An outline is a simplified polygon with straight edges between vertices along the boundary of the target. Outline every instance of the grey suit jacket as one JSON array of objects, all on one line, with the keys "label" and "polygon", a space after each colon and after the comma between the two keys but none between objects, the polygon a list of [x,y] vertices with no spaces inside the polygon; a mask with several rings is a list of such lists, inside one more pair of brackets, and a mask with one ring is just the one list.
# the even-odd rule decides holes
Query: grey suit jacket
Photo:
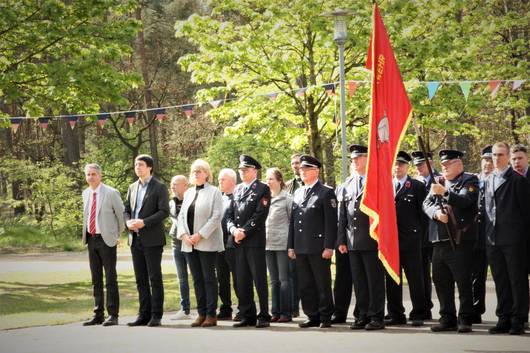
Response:
[{"label": "grey suit jacket", "polygon": [[[120,233],[122,233],[125,227],[123,215],[124,209],[120,194],[116,189],[101,183],[101,193],[99,201],[101,203],[97,215],[97,219],[102,237],[106,245],[112,247],[116,246]],[[91,188],[86,188],[82,194],[84,210],[83,215],[83,223],[82,238],[83,244],[87,244],[86,235],[87,230],[86,227],[89,217],[90,207],[89,202],[90,198]]]},{"label": "grey suit jacket", "polygon": [[[218,252],[224,250],[223,239],[223,234],[221,226],[221,222],[223,210],[223,204],[222,195],[219,189],[207,183],[206,182],[204,189],[200,190],[195,203],[195,209],[193,229],[200,234],[202,238],[194,248],[200,251]],[[180,239],[187,234],[191,234],[187,223],[187,215],[189,207],[192,203],[195,197],[196,190],[193,186],[185,192],[182,206],[178,217],[177,226],[177,238]],[[182,247],[182,252],[191,252],[193,248],[183,240]]]}]

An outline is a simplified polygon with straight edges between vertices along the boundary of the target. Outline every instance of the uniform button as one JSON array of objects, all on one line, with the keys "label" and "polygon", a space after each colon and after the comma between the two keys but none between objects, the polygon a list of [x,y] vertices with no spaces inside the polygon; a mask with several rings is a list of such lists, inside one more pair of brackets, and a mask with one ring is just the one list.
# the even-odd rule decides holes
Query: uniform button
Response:
[{"label": "uniform button", "polygon": [[354,208],[353,211],[356,211],[358,209]]},{"label": "uniform button", "polygon": [[236,219],[239,219],[241,217],[237,216]]},{"label": "uniform button", "polygon": [[300,219],[299,223],[301,224],[302,222]]},{"label": "uniform button", "polygon": [[299,232],[302,232],[302,229],[300,229]]},{"label": "uniform button", "polygon": [[354,216],[353,220],[357,220],[356,216],[355,218]]},{"label": "uniform button", "polygon": [[356,227],[352,228],[355,230],[358,228]]},{"label": "uniform button", "polygon": [[322,236],[322,234],[319,234],[318,237],[321,238]]},{"label": "uniform button", "polygon": [[461,219],[462,222],[464,222],[464,219]]},{"label": "uniform button", "polygon": [[302,212],[298,213],[301,215],[302,215]]}]

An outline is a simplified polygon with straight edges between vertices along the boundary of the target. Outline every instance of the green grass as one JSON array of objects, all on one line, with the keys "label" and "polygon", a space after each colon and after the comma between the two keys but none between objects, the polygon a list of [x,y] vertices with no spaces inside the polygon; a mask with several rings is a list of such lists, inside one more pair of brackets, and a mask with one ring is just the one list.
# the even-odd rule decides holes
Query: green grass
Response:
[{"label": "green grass", "polygon": [[83,249],[80,238],[73,237],[69,235],[60,234],[54,235],[43,231],[37,227],[25,225],[8,224],[0,224],[0,253],[17,253],[33,251],[78,251]]},{"label": "green grass", "polygon": [[[92,316],[93,302],[90,272],[86,271],[33,273],[27,272],[11,272],[0,275],[0,324],[0,329],[56,324],[85,320]],[[138,307],[138,299],[133,271],[129,270],[118,272],[118,281],[120,296],[120,315],[133,315],[137,313]],[[164,311],[173,311],[179,308],[179,294],[174,267],[164,266],[163,273],[165,300]],[[196,304],[192,289],[190,294],[192,303]]]}]

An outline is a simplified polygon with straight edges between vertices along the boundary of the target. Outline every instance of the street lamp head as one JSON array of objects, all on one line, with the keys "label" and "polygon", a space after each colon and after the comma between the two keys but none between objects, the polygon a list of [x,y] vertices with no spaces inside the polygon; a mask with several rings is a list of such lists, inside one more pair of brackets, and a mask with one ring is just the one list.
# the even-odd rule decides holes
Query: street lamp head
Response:
[{"label": "street lamp head", "polygon": [[324,13],[323,16],[328,17],[334,17],[334,39],[336,43],[340,45],[345,43],[347,36],[347,18],[353,14],[353,12],[346,10],[340,9],[336,9],[332,12]]}]

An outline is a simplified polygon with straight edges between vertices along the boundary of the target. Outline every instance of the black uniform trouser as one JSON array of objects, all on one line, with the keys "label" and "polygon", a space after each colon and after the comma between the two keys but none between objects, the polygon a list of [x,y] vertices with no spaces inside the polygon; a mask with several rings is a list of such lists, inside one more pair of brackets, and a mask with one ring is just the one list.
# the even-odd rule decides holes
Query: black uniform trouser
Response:
[{"label": "black uniform trouser", "polygon": [[237,297],[235,270],[235,249],[231,248],[227,248],[226,250],[217,254],[216,268],[217,274],[219,293],[219,297],[221,301],[220,312],[220,316],[228,316],[232,314],[232,306],[230,282],[230,276],[232,276],[232,280],[234,291]]},{"label": "black uniform trouser", "polygon": [[410,298],[412,302],[412,310],[409,315],[411,320],[422,320],[425,316],[425,297],[423,279],[423,275],[421,265],[421,248],[410,250],[404,250],[399,252],[399,260],[401,267],[399,273],[400,282],[399,286],[388,274],[385,275],[386,279],[387,310],[390,317],[399,320],[406,319],[405,314],[405,308],[403,305],[403,270],[407,277],[407,281],[409,286]]},{"label": "black uniform trouser", "polygon": [[487,245],[487,254],[496,289],[497,301],[496,315],[499,317],[499,322],[505,323],[509,322],[513,325],[522,325],[524,322],[528,313],[529,306],[528,289],[528,280],[526,268],[525,247],[520,245],[495,246]]},{"label": "black uniform trouser", "polygon": [[[252,322],[257,318],[261,320],[270,320],[270,315],[268,309],[268,297],[267,274],[265,248],[243,247],[239,247],[235,249],[236,259],[236,278],[240,313],[242,318]],[[260,307],[260,311],[256,316],[256,306],[254,298],[253,284],[256,288]]]},{"label": "black uniform trouser", "polygon": [[333,289],[334,303],[334,316],[338,318],[342,318],[346,319],[351,301],[352,293],[352,277],[348,253],[344,254],[340,253],[338,250],[335,250],[335,280]]},{"label": "black uniform trouser", "polygon": [[164,292],[161,265],[163,246],[144,247],[135,235],[131,247],[131,252],[137,288],[139,296],[139,316],[144,319],[154,318],[161,319],[163,314]]},{"label": "black uniform trouser", "polygon": [[486,296],[486,289],[487,267],[488,265],[487,260],[486,251],[485,247],[481,247],[475,246],[472,253],[472,273],[471,275],[472,281],[473,301],[474,315],[479,318],[486,310],[485,302]]},{"label": "black uniform trouser", "polygon": [[307,317],[311,320],[324,322],[325,321],[330,321],[333,313],[333,301],[331,281],[331,260],[323,259],[321,254],[296,254],[296,265],[298,278],[299,292],[302,304],[302,308]]},{"label": "black uniform trouser", "polygon": [[117,246],[111,247],[107,246],[100,235],[95,236],[86,235],[93,290],[94,302],[94,312],[95,316],[100,318],[104,317],[104,308],[103,269],[105,273],[106,301],[106,308],[109,315],[114,316],[118,316],[119,308],[119,294],[117,280],[116,264],[117,258]]},{"label": "black uniform trouser", "polygon": [[[471,281],[472,247],[473,243],[464,242],[455,246],[455,250],[452,249],[449,241],[438,242],[433,244],[433,257],[432,261],[433,271],[433,280],[438,298],[440,303],[440,323],[455,325],[459,322],[463,324],[471,324],[471,320],[473,313],[473,297]],[[458,287],[459,299],[458,322],[457,319],[455,301],[455,281]]]},{"label": "black uniform trouser", "polygon": [[385,271],[379,259],[377,250],[361,251],[357,250],[349,251],[349,259],[351,268],[352,278],[356,300],[356,307],[358,312],[354,314],[357,319],[364,320],[369,320],[381,322],[384,318],[385,292]]},{"label": "black uniform trouser", "polygon": [[432,285],[431,270],[433,247],[431,246],[424,246],[422,249],[422,267],[424,283],[424,287],[425,301],[426,306],[425,311],[427,317],[431,311],[433,307],[432,296]]}]

